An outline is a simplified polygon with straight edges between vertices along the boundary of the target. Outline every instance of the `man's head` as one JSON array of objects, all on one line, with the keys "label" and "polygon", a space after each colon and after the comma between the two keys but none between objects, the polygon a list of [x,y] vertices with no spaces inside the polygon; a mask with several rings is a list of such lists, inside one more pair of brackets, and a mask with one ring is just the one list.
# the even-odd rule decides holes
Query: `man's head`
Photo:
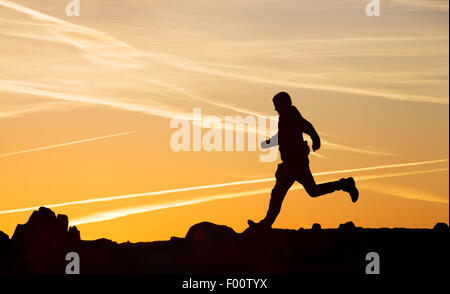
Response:
[{"label": "man's head", "polygon": [[284,92],[280,92],[273,97],[273,101],[275,108],[275,109],[280,115],[288,110],[292,105],[292,101],[288,93]]}]

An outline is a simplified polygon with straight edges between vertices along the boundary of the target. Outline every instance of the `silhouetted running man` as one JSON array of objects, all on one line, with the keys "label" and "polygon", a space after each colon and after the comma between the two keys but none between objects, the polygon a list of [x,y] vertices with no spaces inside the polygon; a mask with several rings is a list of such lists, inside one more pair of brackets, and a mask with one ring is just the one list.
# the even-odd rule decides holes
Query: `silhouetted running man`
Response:
[{"label": "silhouetted running man", "polygon": [[342,190],[350,194],[352,202],[357,202],[359,194],[353,178],[343,178],[337,181],[329,182],[320,184],[316,184],[309,167],[309,161],[308,156],[310,152],[308,144],[303,138],[303,132],[312,138],[312,148],[314,152],[319,149],[321,145],[320,138],[311,123],[304,119],[296,107],[292,105],[291,99],[288,93],[284,92],[280,92],[273,97],[273,101],[275,108],[279,115],[278,129],[278,133],[268,140],[261,143],[262,148],[267,148],[278,145],[282,163],[278,165],[275,175],[276,179],[276,183],[271,193],[271,197],[268,210],[265,218],[258,223],[248,220],[249,227],[264,228],[270,228],[281,210],[282,203],[286,194],[296,180],[303,185],[307,193],[312,197],[317,197],[331,193],[338,190]]}]

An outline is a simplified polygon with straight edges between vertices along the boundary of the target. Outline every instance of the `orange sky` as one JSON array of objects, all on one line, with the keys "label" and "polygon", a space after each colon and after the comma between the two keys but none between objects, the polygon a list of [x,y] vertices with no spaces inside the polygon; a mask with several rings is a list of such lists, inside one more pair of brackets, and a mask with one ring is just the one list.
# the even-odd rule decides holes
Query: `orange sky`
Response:
[{"label": "orange sky", "polygon": [[354,175],[360,189],[360,199],[355,205],[343,191],[313,200],[302,189],[291,189],[274,227],[290,228],[309,227],[315,222],[331,228],[349,220],[360,226],[381,227],[431,227],[438,221],[449,222],[449,194],[448,1],[405,0],[381,1],[381,17],[368,17],[364,14],[365,0],[327,1],[261,0],[216,2],[203,0],[179,1],[81,1],[81,17],[65,16],[66,1],[0,1],[0,229],[11,236],[16,225],[27,220],[32,210],[9,211],[61,203],[68,204],[52,208],[55,212],[67,214],[73,223],[77,223],[83,239],[110,238],[116,241],[150,241],[185,235],[190,226],[203,220],[227,225],[240,232],[245,229],[247,219],[262,219],[267,208],[272,181],[209,188],[83,203],[70,203],[84,200],[259,179],[272,178],[278,162],[259,162],[260,151],[226,152],[173,152],[169,140],[176,129],[170,128],[170,119],[180,114],[192,115],[193,108],[201,108],[203,115],[230,116],[256,114],[262,116],[276,115],[270,98],[279,91],[289,92],[300,111],[317,129],[324,143],[316,156],[310,156],[311,169],[314,173],[393,165],[389,167],[316,176],[317,183]]}]

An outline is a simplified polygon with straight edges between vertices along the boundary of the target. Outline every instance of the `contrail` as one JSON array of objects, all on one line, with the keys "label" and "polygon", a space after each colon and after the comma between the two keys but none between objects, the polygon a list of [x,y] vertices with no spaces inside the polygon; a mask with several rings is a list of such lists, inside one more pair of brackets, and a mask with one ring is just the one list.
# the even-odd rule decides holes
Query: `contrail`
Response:
[{"label": "contrail", "polygon": [[137,51],[133,47],[110,36],[106,33],[80,25],[75,24],[49,15],[10,1],[0,0],[0,5],[9,8],[27,15],[39,21],[45,22],[47,30],[60,38],[54,40],[64,42],[72,45],[82,51],[87,58],[95,62],[99,62],[107,65],[112,64],[126,66],[135,66],[139,63],[134,62],[133,58]]},{"label": "contrail", "polygon": [[427,8],[431,10],[446,11],[448,12],[449,8],[449,4],[448,1],[426,1],[408,0],[402,0],[398,1],[400,2],[414,6],[420,6],[424,8]]},{"label": "contrail", "polygon": [[446,162],[450,159],[440,159],[436,160],[426,161],[407,163],[395,164],[385,165],[375,166],[363,168],[348,169],[339,171],[333,171],[314,173],[313,175],[317,176],[334,174],[348,172],[357,172],[373,170],[391,168],[404,167],[408,167],[421,165],[439,163]]},{"label": "contrail", "polygon": [[131,132],[125,132],[109,135],[102,136],[79,140],[69,142],[58,144],[40,147],[29,149],[18,151],[7,153],[0,154],[0,157],[6,157],[15,155],[20,154],[36,151],[51,149],[75,144],[82,143],[99,140],[119,136],[135,133],[134,131],[129,131]]},{"label": "contrail", "polygon": [[[217,200],[250,196],[267,193],[271,191],[270,187],[265,189],[261,189],[241,192],[216,195],[203,198],[180,201],[174,201],[166,203],[148,205],[105,211],[81,217],[70,222],[70,226],[74,226],[84,224],[105,221],[136,214],[158,210],[191,205],[213,201]],[[436,169],[430,170],[395,173],[391,173],[378,175],[355,177],[356,181],[363,181],[384,178],[420,174],[448,171],[447,167],[442,169]],[[300,184],[296,184],[289,190],[299,190],[304,188]],[[410,198],[414,200],[422,200],[436,202],[432,200],[414,198]]]},{"label": "contrail", "polygon": [[[444,104],[450,104],[446,98],[434,97],[419,95],[402,94],[371,90],[331,85],[325,85],[274,79],[261,76],[253,76],[231,71],[225,71],[213,68],[203,65],[199,61],[187,59],[179,56],[162,53],[142,51],[135,48],[127,43],[118,40],[101,31],[69,22],[40,12],[10,1],[0,0],[0,5],[12,9],[30,16],[37,20],[46,22],[53,25],[48,27],[51,32],[59,37],[61,41],[68,43],[83,51],[85,57],[95,62],[99,62],[107,65],[140,66],[134,59],[138,57],[150,58],[169,65],[186,70],[206,74],[242,80],[257,83],[275,85],[284,87],[288,87],[326,91],[396,100],[405,101]],[[63,35],[69,33],[71,37]],[[85,38],[76,37],[80,35]]]},{"label": "contrail", "polygon": [[[168,108],[170,107],[163,108],[153,107],[136,104],[93,97],[78,95],[56,91],[38,88],[36,85],[28,85],[25,83],[6,80],[0,80],[0,90],[31,95],[38,95],[58,100],[102,105],[128,111],[139,112],[155,116],[171,119],[177,117],[183,117],[189,120],[192,115],[186,112]],[[328,148],[341,151],[353,152],[365,154],[384,155],[394,155],[391,153],[380,152],[361,149],[337,144],[322,140],[322,144]],[[213,105],[253,115],[267,119],[272,120],[272,117],[237,108],[228,107],[224,104],[207,102]],[[243,131],[254,133],[258,136],[262,134],[265,138],[268,135],[256,128],[250,126]],[[229,129],[234,131],[234,127],[225,124],[223,129]],[[314,156],[325,158],[324,156],[317,153],[310,153]],[[193,125],[198,122],[192,121]]]},{"label": "contrail", "polygon": [[188,116],[193,114],[187,113],[189,112],[175,111],[168,108],[170,107],[162,108],[158,108],[153,106],[149,106],[105,99],[101,98],[79,95],[57,91],[50,90],[39,88],[35,85],[28,83],[6,80],[0,80],[0,90],[15,93],[19,93],[31,95],[36,95],[65,101],[86,103],[106,106],[134,112],[138,112],[147,114],[171,119],[181,115]]},{"label": "contrail", "polygon": [[[225,183],[206,185],[165,190],[143,193],[96,198],[62,203],[43,205],[31,207],[7,210],[0,211],[0,214],[4,214],[28,211],[37,209],[42,206],[50,208],[99,202],[103,202],[115,200],[161,195],[173,193],[216,188],[241,185],[261,183],[274,181],[276,179],[272,177],[270,178],[264,178],[251,180],[237,181]],[[418,162],[384,165],[361,168],[339,170],[313,173],[314,176],[319,176],[343,173],[365,171],[383,169],[415,166],[422,165],[446,162],[449,160],[447,159],[440,159],[438,160],[424,161]]]},{"label": "contrail", "polygon": [[146,52],[145,56],[185,70],[223,77],[243,80],[255,83],[275,85],[285,87],[307,89],[348,94],[368,96],[400,101],[417,102],[443,104],[449,104],[449,101],[445,98],[420,95],[402,94],[348,87],[331,85],[326,85],[300,82],[281,80],[263,77],[264,76],[252,76],[236,72],[228,71],[212,68],[202,65],[196,61],[183,59],[181,57],[164,54],[152,53]]},{"label": "contrail", "polygon": [[440,195],[432,192],[427,189],[420,190],[416,188],[404,186],[382,185],[376,184],[378,185],[359,185],[360,190],[367,190],[386,195],[399,197],[404,199],[413,200],[417,200],[431,202],[441,204],[449,204],[449,198],[444,198]]},{"label": "contrail", "polygon": [[122,217],[129,215],[170,208],[191,205],[217,200],[224,199],[248,196],[262,194],[271,190],[266,188],[267,189],[262,189],[242,192],[225,194],[217,195],[206,198],[194,199],[183,201],[174,201],[169,203],[149,205],[115,210],[102,212],[97,213],[76,219],[70,222],[70,226],[102,221],[114,219]]},{"label": "contrail", "polygon": [[363,181],[377,179],[394,177],[401,176],[413,175],[431,173],[440,172],[450,170],[447,168],[439,168],[441,169],[436,169],[417,171],[405,172],[389,173],[378,175],[359,176],[353,177],[358,181]]}]

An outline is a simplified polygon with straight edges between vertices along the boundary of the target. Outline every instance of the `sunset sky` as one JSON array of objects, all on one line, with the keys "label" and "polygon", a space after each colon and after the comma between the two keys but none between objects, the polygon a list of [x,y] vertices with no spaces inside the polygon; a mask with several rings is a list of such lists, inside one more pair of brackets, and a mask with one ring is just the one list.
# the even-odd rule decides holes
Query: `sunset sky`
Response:
[{"label": "sunset sky", "polygon": [[11,236],[17,224],[26,222],[33,210],[44,205],[69,216],[69,221],[80,229],[82,239],[109,238],[117,242],[166,240],[173,236],[183,237],[191,225],[204,221],[226,225],[241,233],[246,227],[247,218],[258,220],[265,216],[277,164],[281,161],[261,162],[258,157],[268,151],[208,151],[174,152],[169,142],[176,129],[170,127],[170,120],[181,115],[191,117],[194,108],[200,108],[204,116],[276,116],[271,99],[279,91],[288,91],[302,115],[314,125],[322,140],[322,148],[309,158],[318,183],[350,176],[355,177],[361,197],[355,205],[343,191],[312,199],[297,185],[289,191],[274,227],[291,229],[308,228],[318,221],[323,227],[335,227],[350,220],[360,227],[431,227],[437,222],[449,222],[449,53],[448,0],[381,0],[381,16],[365,16],[366,0],[247,0],[212,1],[208,0],[165,1],[149,0],[81,0],[81,16],[67,17],[64,9],[70,0],[0,0],[0,229]]}]

